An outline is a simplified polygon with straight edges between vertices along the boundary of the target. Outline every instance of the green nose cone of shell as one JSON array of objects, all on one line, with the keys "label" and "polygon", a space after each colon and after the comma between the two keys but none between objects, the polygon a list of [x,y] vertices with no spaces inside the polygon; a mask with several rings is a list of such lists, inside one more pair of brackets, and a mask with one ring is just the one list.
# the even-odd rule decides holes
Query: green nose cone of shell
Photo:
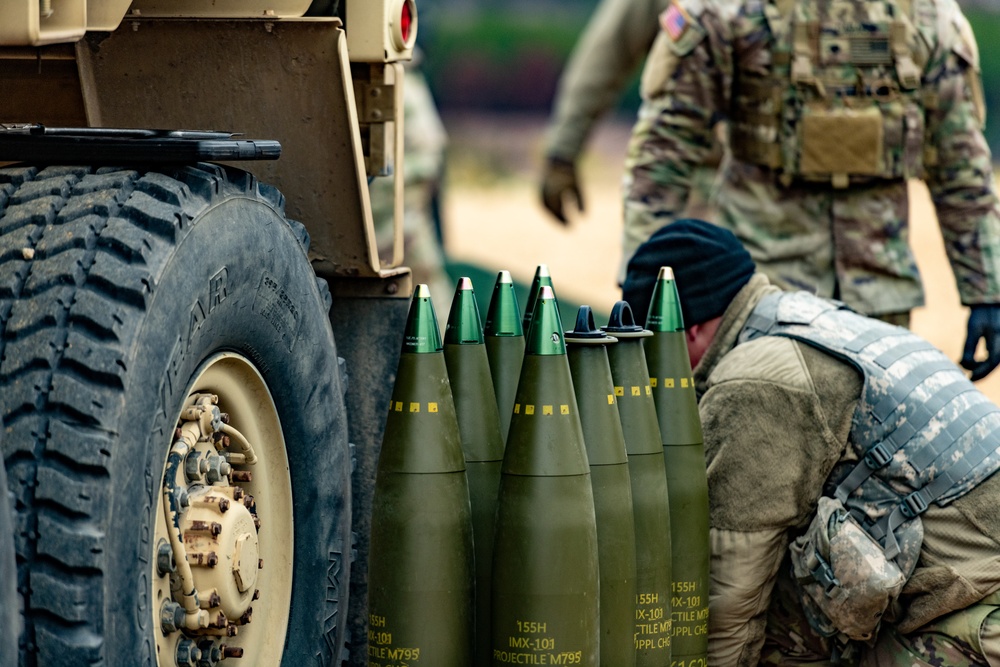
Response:
[{"label": "green nose cone of shell", "polygon": [[445,332],[445,343],[449,345],[475,345],[484,343],[483,329],[476,297],[471,279],[466,276],[459,279],[455,295],[453,299]]},{"label": "green nose cone of shell", "polygon": [[511,275],[508,270],[502,270],[498,274],[488,312],[485,327],[485,335],[497,337],[516,337],[524,335],[524,329]]},{"label": "green nose cone of shell", "polygon": [[561,319],[555,296],[551,286],[542,286],[539,290],[538,297],[535,303],[526,343],[525,354],[544,356],[566,355],[566,348]]},{"label": "green nose cone of shell", "polygon": [[646,324],[648,330],[656,332],[675,332],[684,330],[684,324],[677,287],[671,267],[661,267],[652,294]]},{"label": "green nose cone of shell", "polygon": [[535,304],[538,298],[540,287],[547,286],[552,289],[553,298],[555,298],[554,288],[549,270],[546,264],[542,264],[537,267],[528,295],[528,299],[524,313],[523,326],[523,331],[529,331],[533,317]]},{"label": "green nose cone of shell", "polygon": [[426,284],[420,284],[415,287],[404,331],[404,337],[402,349],[403,353],[428,354],[443,351],[443,345],[429,288]]}]

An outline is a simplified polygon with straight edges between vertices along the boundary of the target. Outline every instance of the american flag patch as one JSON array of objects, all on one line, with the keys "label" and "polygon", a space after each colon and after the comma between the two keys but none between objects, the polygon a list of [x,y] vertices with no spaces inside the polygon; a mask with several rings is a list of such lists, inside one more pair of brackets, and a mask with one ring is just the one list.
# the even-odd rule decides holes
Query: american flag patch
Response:
[{"label": "american flag patch", "polygon": [[670,6],[660,17],[661,25],[673,41],[678,40],[684,33],[688,26],[690,20],[685,10],[678,5],[676,0],[674,0]]}]

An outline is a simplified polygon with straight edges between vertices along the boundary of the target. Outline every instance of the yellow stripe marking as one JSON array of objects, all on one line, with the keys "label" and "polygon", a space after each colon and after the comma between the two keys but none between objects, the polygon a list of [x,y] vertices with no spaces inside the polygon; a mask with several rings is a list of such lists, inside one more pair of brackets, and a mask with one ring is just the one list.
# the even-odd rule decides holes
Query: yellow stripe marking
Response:
[{"label": "yellow stripe marking", "polygon": [[570,413],[569,406],[565,404],[561,405],[560,406],[560,414],[565,415],[571,414]]},{"label": "yellow stripe marking", "polygon": [[412,413],[419,413],[420,411],[420,403],[418,402],[411,402],[409,405],[409,412]]},{"label": "yellow stripe marking", "polygon": [[428,412],[433,413],[437,413],[438,411],[438,404],[435,402],[432,402],[428,403]]},{"label": "yellow stripe marking", "polygon": [[610,394],[607,396],[608,400],[608,404],[610,405],[614,404],[614,395],[612,394]]}]

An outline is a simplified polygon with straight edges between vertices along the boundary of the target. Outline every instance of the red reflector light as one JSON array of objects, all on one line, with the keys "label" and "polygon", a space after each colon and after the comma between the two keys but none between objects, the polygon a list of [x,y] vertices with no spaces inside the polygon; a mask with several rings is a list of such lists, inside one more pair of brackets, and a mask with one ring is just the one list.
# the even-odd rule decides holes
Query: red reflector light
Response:
[{"label": "red reflector light", "polygon": [[407,1],[403,1],[400,19],[400,30],[404,43],[409,43],[412,24],[413,19],[411,6],[411,2]]}]

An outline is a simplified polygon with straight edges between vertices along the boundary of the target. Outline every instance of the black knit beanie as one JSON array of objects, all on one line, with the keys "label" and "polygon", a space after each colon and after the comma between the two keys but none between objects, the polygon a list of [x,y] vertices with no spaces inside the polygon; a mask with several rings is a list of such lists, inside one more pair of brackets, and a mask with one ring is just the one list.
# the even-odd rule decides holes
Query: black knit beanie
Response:
[{"label": "black knit beanie", "polygon": [[700,219],[681,219],[662,227],[637,249],[628,264],[626,277],[623,286],[623,299],[629,303],[637,323],[644,323],[659,269],[664,266],[673,268],[685,326],[702,323],[722,315],[731,301],[755,272],[755,264],[737,237],[728,230]]}]

